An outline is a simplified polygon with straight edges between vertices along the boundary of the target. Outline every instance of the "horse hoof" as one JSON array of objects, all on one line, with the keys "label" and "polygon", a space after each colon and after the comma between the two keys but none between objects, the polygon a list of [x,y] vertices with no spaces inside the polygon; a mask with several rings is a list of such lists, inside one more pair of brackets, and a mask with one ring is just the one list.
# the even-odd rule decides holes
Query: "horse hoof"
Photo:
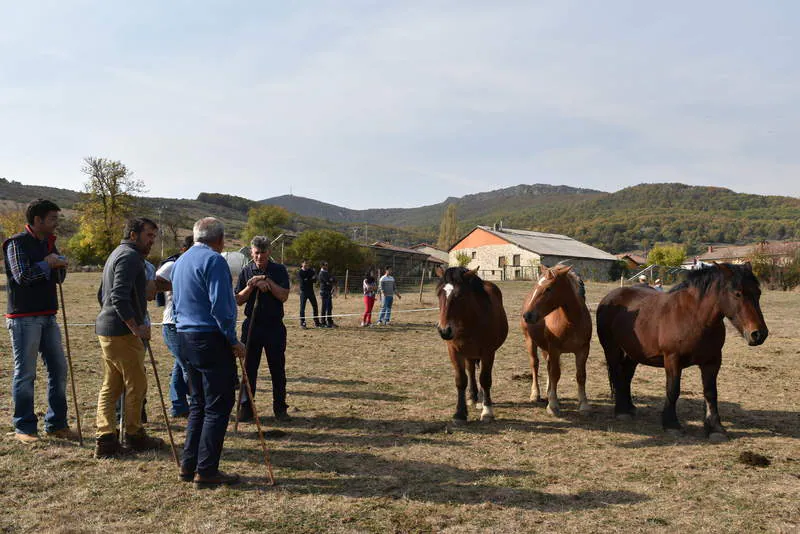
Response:
[{"label": "horse hoof", "polygon": [[495,418],[494,419],[494,415],[488,414],[482,414],[480,418],[481,421],[484,422],[493,422]]},{"label": "horse hoof", "polygon": [[580,406],[578,411],[580,415],[588,415],[592,412],[592,408],[589,404],[585,404]]},{"label": "horse hoof", "polygon": [[628,413],[619,413],[615,415],[616,419],[620,421],[631,421],[633,418],[632,414]]},{"label": "horse hoof", "polygon": [[465,426],[467,422],[466,419],[463,419],[453,418],[452,423],[455,426]]},{"label": "horse hoof", "polygon": [[546,410],[548,414],[555,417],[559,417],[560,415],[560,409],[556,407],[555,408],[549,405],[548,405]]},{"label": "horse hoof", "polygon": [[720,432],[713,432],[709,434],[708,438],[711,443],[723,443],[729,441],[729,438],[726,433]]}]

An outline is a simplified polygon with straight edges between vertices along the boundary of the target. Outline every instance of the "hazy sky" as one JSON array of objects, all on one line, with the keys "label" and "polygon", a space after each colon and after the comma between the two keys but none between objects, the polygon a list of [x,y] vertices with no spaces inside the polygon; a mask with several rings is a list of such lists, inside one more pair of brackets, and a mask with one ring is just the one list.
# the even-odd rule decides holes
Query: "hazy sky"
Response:
[{"label": "hazy sky", "polygon": [[203,190],[261,199],[290,192],[353,208],[413,206],[438,202],[445,198],[524,183],[562,184],[612,191],[642,182],[677,182],[728,187],[737,191],[800,196],[800,2],[793,1],[486,1],[195,1],[36,1],[0,0],[0,176],[26,183],[81,188],[80,160],[88,154],[122,160],[145,182],[151,196],[194,197]]}]

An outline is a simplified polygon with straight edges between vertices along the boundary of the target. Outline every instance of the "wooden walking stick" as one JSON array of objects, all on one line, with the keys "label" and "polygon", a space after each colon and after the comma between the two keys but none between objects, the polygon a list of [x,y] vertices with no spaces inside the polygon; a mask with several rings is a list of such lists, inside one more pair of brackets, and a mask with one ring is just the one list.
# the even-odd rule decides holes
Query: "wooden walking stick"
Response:
[{"label": "wooden walking stick", "polygon": [[[178,467],[180,468],[180,462],[174,440],[170,422],[162,390],[155,360],[149,340],[142,339],[142,342],[147,352],[148,352],[154,375],[162,409],[167,428],[173,457]],[[134,284],[133,288],[134,306],[139,312],[138,293]],[[142,318],[144,319],[144,314],[142,314]]]},{"label": "wooden walking stick", "polygon": [[[252,313],[249,319],[247,340],[245,346],[246,346],[245,357],[243,367],[246,363],[246,358],[249,351],[250,345],[252,338],[253,327],[255,323],[256,313],[258,306],[258,289],[254,291],[255,299]],[[235,414],[234,432],[238,433],[239,420],[240,416],[241,400],[243,393],[245,390],[245,384],[241,383],[239,388]],[[250,394],[251,407],[252,405],[252,394]],[[243,371],[242,380],[245,380]],[[254,418],[255,416],[255,410],[254,412]]]},{"label": "wooden walking stick", "polygon": [[76,419],[79,441],[79,443],[82,447],[83,443],[81,424],[80,413],[77,397],[76,388],[71,352],[69,336],[68,331],[67,318],[64,300],[62,281],[59,279],[58,284],[62,313],[64,330],[66,345],[67,360],[68,362],[70,379]]},{"label": "wooden walking stick", "polygon": [[[264,457],[264,462],[267,469],[267,475],[269,486],[275,485],[275,481],[272,468],[270,461],[270,457],[263,432],[255,402],[252,389],[249,381],[246,369],[244,355],[238,357],[242,373],[242,379],[246,388],[253,412],[253,415],[257,426],[259,438]],[[252,331],[253,318],[255,317],[259,302],[258,298],[256,298],[250,325],[248,337],[248,343],[250,342]]]}]

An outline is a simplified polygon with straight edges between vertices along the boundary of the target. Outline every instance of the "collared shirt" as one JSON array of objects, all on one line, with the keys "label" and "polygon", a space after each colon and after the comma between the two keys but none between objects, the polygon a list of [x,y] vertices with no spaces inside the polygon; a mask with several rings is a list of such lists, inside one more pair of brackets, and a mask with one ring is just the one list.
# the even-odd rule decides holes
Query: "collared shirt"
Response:
[{"label": "collared shirt", "polygon": [[[9,263],[14,280],[21,286],[29,286],[40,280],[49,280],[51,275],[51,269],[48,263],[44,260],[31,263],[17,240],[10,240],[6,252],[6,259]],[[55,236],[43,240],[38,238],[28,224],[25,231],[39,241],[46,255],[54,249]]]},{"label": "collared shirt", "polygon": [[[269,260],[265,270],[260,270],[254,262],[247,264],[240,273],[235,293],[241,292],[246,286],[249,279],[255,276],[265,275],[282,288],[289,289],[290,285],[288,271],[284,265]],[[282,320],[284,313],[283,303],[270,292],[262,292],[258,291],[259,307],[256,323],[263,324],[278,322]],[[245,306],[244,312],[246,317],[251,318],[255,300],[251,295]]]},{"label": "collared shirt", "polygon": [[101,284],[98,293],[98,298],[101,308],[95,322],[95,332],[102,336],[122,336],[131,334],[126,321],[133,319],[137,324],[144,324],[147,310],[146,291],[146,276],[145,261],[135,242],[125,239],[108,257],[104,266]]},{"label": "collared shirt", "polygon": [[175,262],[172,273],[172,284],[174,317],[178,331],[210,332],[220,331],[232,346],[239,341],[236,334],[237,308],[232,287],[229,267],[224,258],[204,243],[196,243]]}]

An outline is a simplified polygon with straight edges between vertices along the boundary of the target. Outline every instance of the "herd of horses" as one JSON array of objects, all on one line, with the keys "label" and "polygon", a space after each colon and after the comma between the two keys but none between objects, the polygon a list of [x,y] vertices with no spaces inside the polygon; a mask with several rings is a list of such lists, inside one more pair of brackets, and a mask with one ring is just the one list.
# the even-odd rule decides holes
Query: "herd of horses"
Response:
[{"label": "herd of horses", "polygon": [[[605,355],[610,385],[615,402],[615,417],[628,420],[636,413],[631,394],[631,383],[638,364],[665,368],[666,377],[666,400],[662,414],[662,427],[673,434],[682,430],[676,414],[682,370],[693,365],[700,366],[706,409],[704,427],[710,441],[723,441],[728,439],[717,409],[717,383],[726,331],[723,320],[727,318],[751,346],[762,345],[769,333],[760,306],[760,288],[750,264],[736,265],[723,263],[688,272],[685,280],[665,293],[645,285],[617,288],[608,293],[598,305],[596,313],[597,334]],[[455,376],[457,403],[453,419],[455,425],[467,422],[467,401],[474,406],[482,402],[481,421],[494,419],[491,395],[492,369],[496,352],[508,337],[508,322],[500,290],[494,283],[479,278],[477,271],[459,267],[440,270],[437,291],[439,303],[438,333],[446,341]],[[586,367],[592,334],[592,322],[580,279],[568,264],[544,269],[525,300],[520,316],[520,324],[530,359],[532,378],[530,401],[541,401],[538,376],[540,349],[547,366],[547,410],[552,416],[560,413],[557,389],[560,373],[560,356],[564,353],[575,353],[579,411],[583,414],[591,411],[585,391]],[[479,386],[476,382],[476,368],[479,368]]]}]

